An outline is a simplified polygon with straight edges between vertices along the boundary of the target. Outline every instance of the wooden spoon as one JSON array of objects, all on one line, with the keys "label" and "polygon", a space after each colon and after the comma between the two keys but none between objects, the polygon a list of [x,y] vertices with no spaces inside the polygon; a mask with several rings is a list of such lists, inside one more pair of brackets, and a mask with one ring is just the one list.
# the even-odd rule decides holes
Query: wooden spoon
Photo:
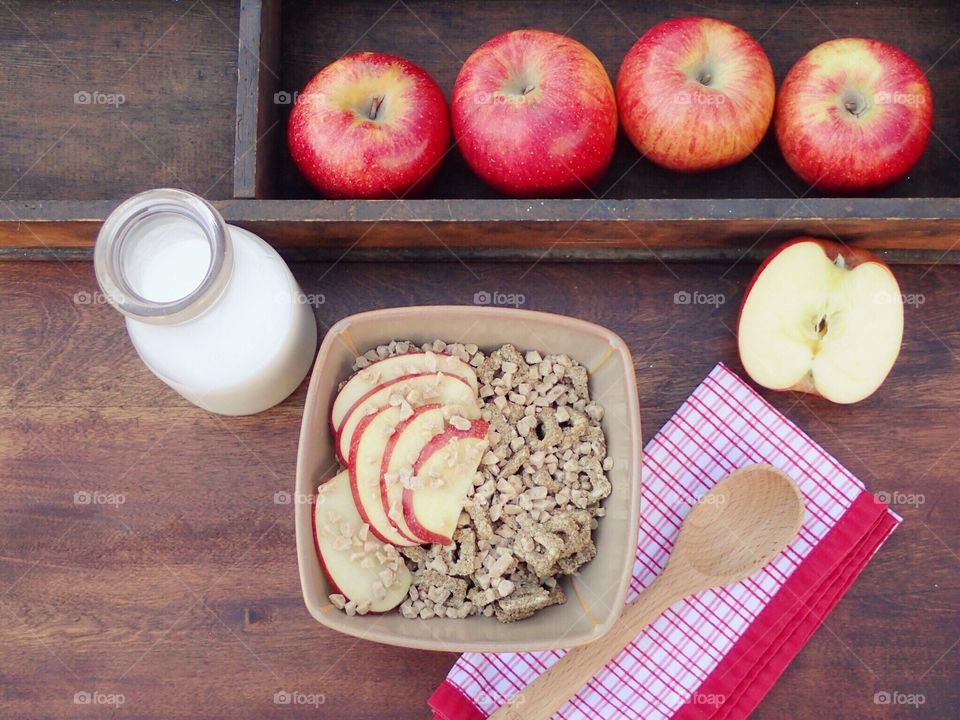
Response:
[{"label": "wooden spoon", "polygon": [[786,474],[769,465],[751,465],[735,471],[719,482],[694,505],[685,518],[668,564],[659,577],[626,609],[611,631],[591,644],[574,648],[494,714],[492,720],[547,720],[578,690],[664,611],[683,598],[708,589],[737,583],[765,566],[796,536],[804,519],[804,502],[800,491]]}]

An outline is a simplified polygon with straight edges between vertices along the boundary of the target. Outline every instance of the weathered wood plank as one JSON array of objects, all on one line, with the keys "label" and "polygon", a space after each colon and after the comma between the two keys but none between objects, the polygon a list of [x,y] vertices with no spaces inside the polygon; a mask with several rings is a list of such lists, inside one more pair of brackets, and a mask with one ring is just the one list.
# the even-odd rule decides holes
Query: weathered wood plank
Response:
[{"label": "weathered wood plank", "polygon": [[[724,260],[733,257],[764,257],[778,242],[803,234],[834,238],[887,254],[891,262],[954,262],[960,238],[960,198],[913,198],[909,199],[809,199],[802,204],[782,199],[715,201],[709,200],[624,200],[599,203],[589,200],[546,200],[542,201],[486,200],[337,201],[226,200],[215,203],[228,222],[248,228],[295,257],[320,259],[348,254],[384,259],[391,257],[434,259],[440,256],[510,260],[542,257],[605,260],[631,259]],[[21,257],[19,251],[91,248],[100,224],[116,202],[45,201],[0,203],[0,257]]]},{"label": "weathered wood plank", "polygon": [[277,112],[276,94],[280,83],[279,68],[280,18],[281,6],[280,0],[241,0],[240,14],[236,128],[233,197],[238,198],[262,198],[271,196],[274,183],[276,159],[281,149],[279,140],[283,135]]},{"label": "weathered wood plank", "polygon": [[[291,490],[305,385],[279,407],[254,417],[217,419],[189,405],[154,379],[138,360],[117,313],[99,301],[89,263],[4,263],[0,269],[0,598],[0,716],[30,719],[77,717],[111,708],[84,709],[72,702],[76,692],[123,693],[126,702],[115,714],[144,718],[425,718],[425,700],[454,660],[453,656],[387,648],[334,634],[311,620],[300,600],[291,506],[274,504],[274,492]],[[907,518],[753,716],[762,719],[954,717],[960,694],[956,680],[960,587],[957,581],[958,515],[956,420],[960,399],[959,267],[896,268],[904,292],[924,299],[907,306],[904,352],[881,391],[859,405],[844,407],[793,394],[762,393],[876,491],[900,497],[895,509]],[[623,336],[634,354],[645,436],[652,435],[718,360],[741,372],[732,333],[741,291],[754,268],[745,263],[732,269],[711,265],[419,263],[296,264],[293,268],[305,292],[324,298],[315,310],[321,331],[346,314],[378,307],[432,303],[471,303],[479,290],[522,294],[524,307],[570,314],[604,324]],[[925,695],[920,710],[874,704],[874,693],[885,690]],[[279,690],[325,695],[323,706],[275,706],[272,695]],[[685,290],[725,296],[720,306],[674,304],[674,294]],[[75,492],[123,495],[123,504],[74,502]]]}]

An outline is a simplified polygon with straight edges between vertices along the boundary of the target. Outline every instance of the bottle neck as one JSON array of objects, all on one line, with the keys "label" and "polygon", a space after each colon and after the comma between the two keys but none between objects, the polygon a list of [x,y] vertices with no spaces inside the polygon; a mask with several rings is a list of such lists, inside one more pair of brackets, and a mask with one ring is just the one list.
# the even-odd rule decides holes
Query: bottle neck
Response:
[{"label": "bottle neck", "polygon": [[109,216],[99,232],[94,253],[94,261],[97,280],[108,301],[118,310],[131,319],[154,324],[176,324],[195,318],[216,302],[226,286],[232,273],[234,256],[232,243],[224,219],[211,204],[195,194],[176,189],[158,189],[141,193],[121,203]]}]

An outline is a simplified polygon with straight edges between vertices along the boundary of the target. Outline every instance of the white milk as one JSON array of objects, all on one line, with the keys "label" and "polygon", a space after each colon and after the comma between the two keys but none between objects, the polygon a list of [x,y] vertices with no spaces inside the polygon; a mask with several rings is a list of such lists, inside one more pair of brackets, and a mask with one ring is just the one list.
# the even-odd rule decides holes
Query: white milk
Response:
[{"label": "white milk", "polygon": [[[258,412],[279,403],[296,389],[311,366],[317,341],[315,317],[295,279],[280,256],[263,240],[242,228],[227,226],[233,248],[233,271],[219,299],[198,316],[179,324],[156,324],[127,317],[125,326],[143,362],[163,381],[197,406],[223,415],[242,415]],[[183,298],[199,286],[210,265],[210,248],[199,227],[185,218],[162,216],[144,221],[143,242],[138,242],[125,256],[126,273],[132,289],[148,300],[164,302]]]}]

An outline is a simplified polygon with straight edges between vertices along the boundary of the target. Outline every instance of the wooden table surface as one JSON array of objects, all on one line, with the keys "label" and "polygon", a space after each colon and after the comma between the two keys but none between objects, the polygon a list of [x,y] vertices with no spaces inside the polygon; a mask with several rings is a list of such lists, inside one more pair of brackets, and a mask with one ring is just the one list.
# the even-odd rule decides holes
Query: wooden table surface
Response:
[{"label": "wooden table surface", "polygon": [[[328,632],[308,616],[301,599],[296,563],[292,506],[275,502],[275,492],[292,490],[304,384],[286,403],[252,418],[221,418],[192,407],[151,376],[128,343],[120,316],[99,298],[89,263],[0,263],[0,717],[266,718],[270,717],[427,718],[426,700],[455,657],[384,647]],[[890,494],[905,520],[757,710],[756,718],[954,718],[960,705],[960,634],[958,428],[960,401],[960,267],[896,267],[907,299],[905,347],[892,375],[876,395],[854,407],[838,407],[804,395],[763,393],[876,491]],[[395,304],[471,303],[477,291],[519,293],[526,308],[567,313],[606,325],[626,338],[636,363],[645,439],[649,439],[718,360],[741,372],[732,330],[742,289],[752,266],[639,264],[469,264],[301,264],[293,267],[306,292],[324,296],[316,311],[321,330],[349,313]],[[676,304],[675,292],[723,294],[722,305]],[[918,707],[876,704],[875,693],[917,695]],[[276,705],[277,691],[311,694],[318,705]],[[76,704],[76,693],[98,693],[98,704]]]}]

